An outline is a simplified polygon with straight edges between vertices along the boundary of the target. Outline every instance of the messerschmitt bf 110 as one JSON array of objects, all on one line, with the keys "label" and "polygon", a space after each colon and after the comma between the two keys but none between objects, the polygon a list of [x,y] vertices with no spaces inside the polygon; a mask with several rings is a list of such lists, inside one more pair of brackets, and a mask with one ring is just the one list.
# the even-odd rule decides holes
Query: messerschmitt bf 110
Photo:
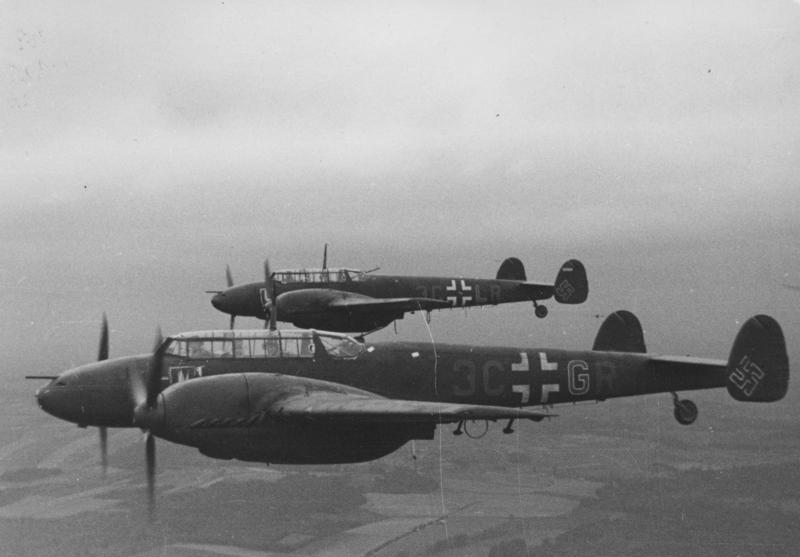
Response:
[{"label": "messerschmitt bf 110", "polygon": [[483,347],[425,342],[369,343],[338,333],[309,330],[223,330],[183,333],[165,338],[151,354],[109,359],[107,327],[104,323],[100,351],[101,361],[64,371],[35,393],[39,404],[48,413],[78,425],[101,427],[101,450],[105,453],[105,427],[137,427],[146,431],[148,483],[152,495],[155,467],[155,437],[193,447],[211,458],[287,464],[327,464],[361,462],[383,457],[414,439],[433,439],[437,425],[455,424],[454,433],[478,437],[491,422],[504,421],[503,433],[510,433],[515,420],[539,421],[556,416],[549,411],[553,405],[659,393],[672,393],[676,421],[687,426],[699,415],[695,404],[678,396],[676,392],[724,387],[736,401],[769,402],[780,400],[788,389],[789,367],[783,334],[777,322],[767,315],[752,316],[741,328],[726,360],[647,354],[640,322],[628,311],[611,313],[599,329],[592,350],[579,351],[544,348]]},{"label": "messerschmitt bf 110", "polygon": [[265,263],[265,281],[234,286],[230,268],[226,268],[227,290],[206,292],[215,294],[211,301],[215,308],[231,315],[229,327],[233,328],[236,316],[248,316],[269,320],[274,298],[280,320],[302,328],[312,328],[338,332],[367,333],[380,329],[411,312],[460,307],[470,307],[528,301],[534,303],[536,316],[542,318],[547,315],[547,307],[538,302],[552,297],[561,304],[581,304],[587,299],[588,285],[585,269],[580,261],[573,259],[561,266],[554,283],[528,282],[523,264],[517,258],[508,258],[500,266],[495,279],[482,279],[455,277],[397,276],[372,274],[376,269],[365,271],[343,268],[328,268],[326,257],[322,268],[282,270],[271,272]]}]

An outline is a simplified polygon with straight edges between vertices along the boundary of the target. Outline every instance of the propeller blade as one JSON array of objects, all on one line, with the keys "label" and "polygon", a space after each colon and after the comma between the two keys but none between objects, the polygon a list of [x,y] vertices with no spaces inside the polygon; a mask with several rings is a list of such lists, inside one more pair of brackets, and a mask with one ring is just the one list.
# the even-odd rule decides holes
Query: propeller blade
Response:
[{"label": "propeller blade", "polygon": [[108,464],[108,456],[107,433],[107,427],[99,427],[99,438],[100,442],[101,462],[102,472],[104,479],[106,476]]},{"label": "propeller blade", "polygon": [[160,326],[157,326],[156,332],[154,340],[153,351],[156,351],[162,343],[164,339],[163,338],[162,330],[161,330]]},{"label": "propeller blade", "polygon": [[323,260],[322,271],[327,270],[327,253],[328,243],[324,243],[324,251]]},{"label": "propeller blade", "polygon": [[154,352],[149,368],[145,386],[146,388],[146,404],[148,408],[153,408],[155,404],[158,395],[161,389],[161,385],[163,361],[164,352],[166,348],[166,344],[162,342]]},{"label": "propeller blade", "polygon": [[[107,360],[109,355],[109,332],[107,318],[105,313],[103,313],[101,329],[101,334],[98,355],[98,361]],[[107,454],[107,427],[99,427],[99,434],[101,461],[102,472],[104,479],[106,475],[108,463]]]},{"label": "propeller blade", "polygon": [[226,280],[228,288],[232,287],[234,284],[231,271],[229,265],[226,265]]},{"label": "propeller blade", "polygon": [[270,330],[276,330],[277,314],[277,308],[275,287],[270,270],[268,259],[266,259],[264,263],[265,285],[269,301],[269,314],[268,318]]},{"label": "propeller blade", "polygon": [[107,318],[105,313],[103,313],[100,342],[98,356],[98,361],[102,361],[108,359],[109,353],[109,335]]},{"label": "propeller blade", "polygon": [[156,458],[155,437],[148,431],[145,435],[146,461],[147,488],[148,500],[148,509],[150,518],[153,518],[155,510],[155,484]]}]

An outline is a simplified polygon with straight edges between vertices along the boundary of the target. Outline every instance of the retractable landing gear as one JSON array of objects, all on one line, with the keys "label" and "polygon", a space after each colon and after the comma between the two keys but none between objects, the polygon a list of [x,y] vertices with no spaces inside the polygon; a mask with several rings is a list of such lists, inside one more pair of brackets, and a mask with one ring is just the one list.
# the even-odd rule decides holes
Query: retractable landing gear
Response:
[{"label": "retractable landing gear", "polygon": [[672,392],[674,407],[674,415],[677,421],[682,425],[690,425],[696,421],[698,414],[698,409],[695,403],[687,399],[679,399],[678,395],[674,392]]},{"label": "retractable landing gear", "polygon": [[548,312],[548,310],[546,306],[537,304],[537,303],[534,299],[533,304],[535,308],[535,313],[536,317],[541,318],[543,318],[547,316]]},{"label": "retractable landing gear", "polygon": [[469,420],[474,424],[477,422],[483,422],[483,427],[472,425],[472,432],[469,426],[467,420],[459,420],[456,431],[453,431],[453,435],[460,436],[463,432],[469,437],[473,439],[480,439],[487,434],[489,426],[487,420]]}]

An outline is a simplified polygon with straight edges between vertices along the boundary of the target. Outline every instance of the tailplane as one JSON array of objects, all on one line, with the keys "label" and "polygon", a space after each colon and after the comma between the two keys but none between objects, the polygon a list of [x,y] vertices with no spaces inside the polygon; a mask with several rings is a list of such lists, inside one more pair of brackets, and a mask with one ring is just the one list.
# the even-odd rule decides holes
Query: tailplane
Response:
[{"label": "tailplane", "polygon": [[781,400],[788,390],[789,376],[789,366],[784,337],[780,326],[773,318],[766,315],[758,315],[749,319],[741,328],[731,350],[726,373],[726,384],[729,393],[735,400],[757,402],[771,402]]},{"label": "tailplane", "polygon": [[606,318],[598,331],[592,350],[597,351],[612,351],[636,353],[645,353],[646,349],[641,325],[637,317],[631,312],[624,310],[620,310],[613,313]]},{"label": "tailplane", "polygon": [[588,282],[585,268],[581,262],[575,259],[571,259],[563,264],[556,278],[554,286],[554,295],[557,302],[564,304],[579,304],[584,302],[588,295]]}]

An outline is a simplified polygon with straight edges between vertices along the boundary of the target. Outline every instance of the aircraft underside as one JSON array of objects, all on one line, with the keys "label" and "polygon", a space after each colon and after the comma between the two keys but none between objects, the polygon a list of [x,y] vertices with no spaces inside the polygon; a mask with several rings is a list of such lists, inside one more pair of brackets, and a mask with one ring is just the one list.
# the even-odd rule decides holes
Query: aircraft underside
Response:
[{"label": "aircraft underside", "polygon": [[397,319],[402,319],[403,313],[397,314],[393,313],[389,315],[377,312],[365,314],[361,313],[329,312],[330,313],[289,315],[281,318],[300,328],[310,328],[347,333],[362,333],[377,330],[387,326]]},{"label": "aircraft underside", "polygon": [[179,432],[174,436],[164,436],[170,440],[197,448],[202,454],[214,458],[278,464],[334,464],[364,462],[378,459],[395,451],[412,439],[433,439],[435,424],[358,425],[352,424],[333,425],[313,423],[297,424],[272,424],[266,427],[218,428],[199,428],[188,431]]}]

